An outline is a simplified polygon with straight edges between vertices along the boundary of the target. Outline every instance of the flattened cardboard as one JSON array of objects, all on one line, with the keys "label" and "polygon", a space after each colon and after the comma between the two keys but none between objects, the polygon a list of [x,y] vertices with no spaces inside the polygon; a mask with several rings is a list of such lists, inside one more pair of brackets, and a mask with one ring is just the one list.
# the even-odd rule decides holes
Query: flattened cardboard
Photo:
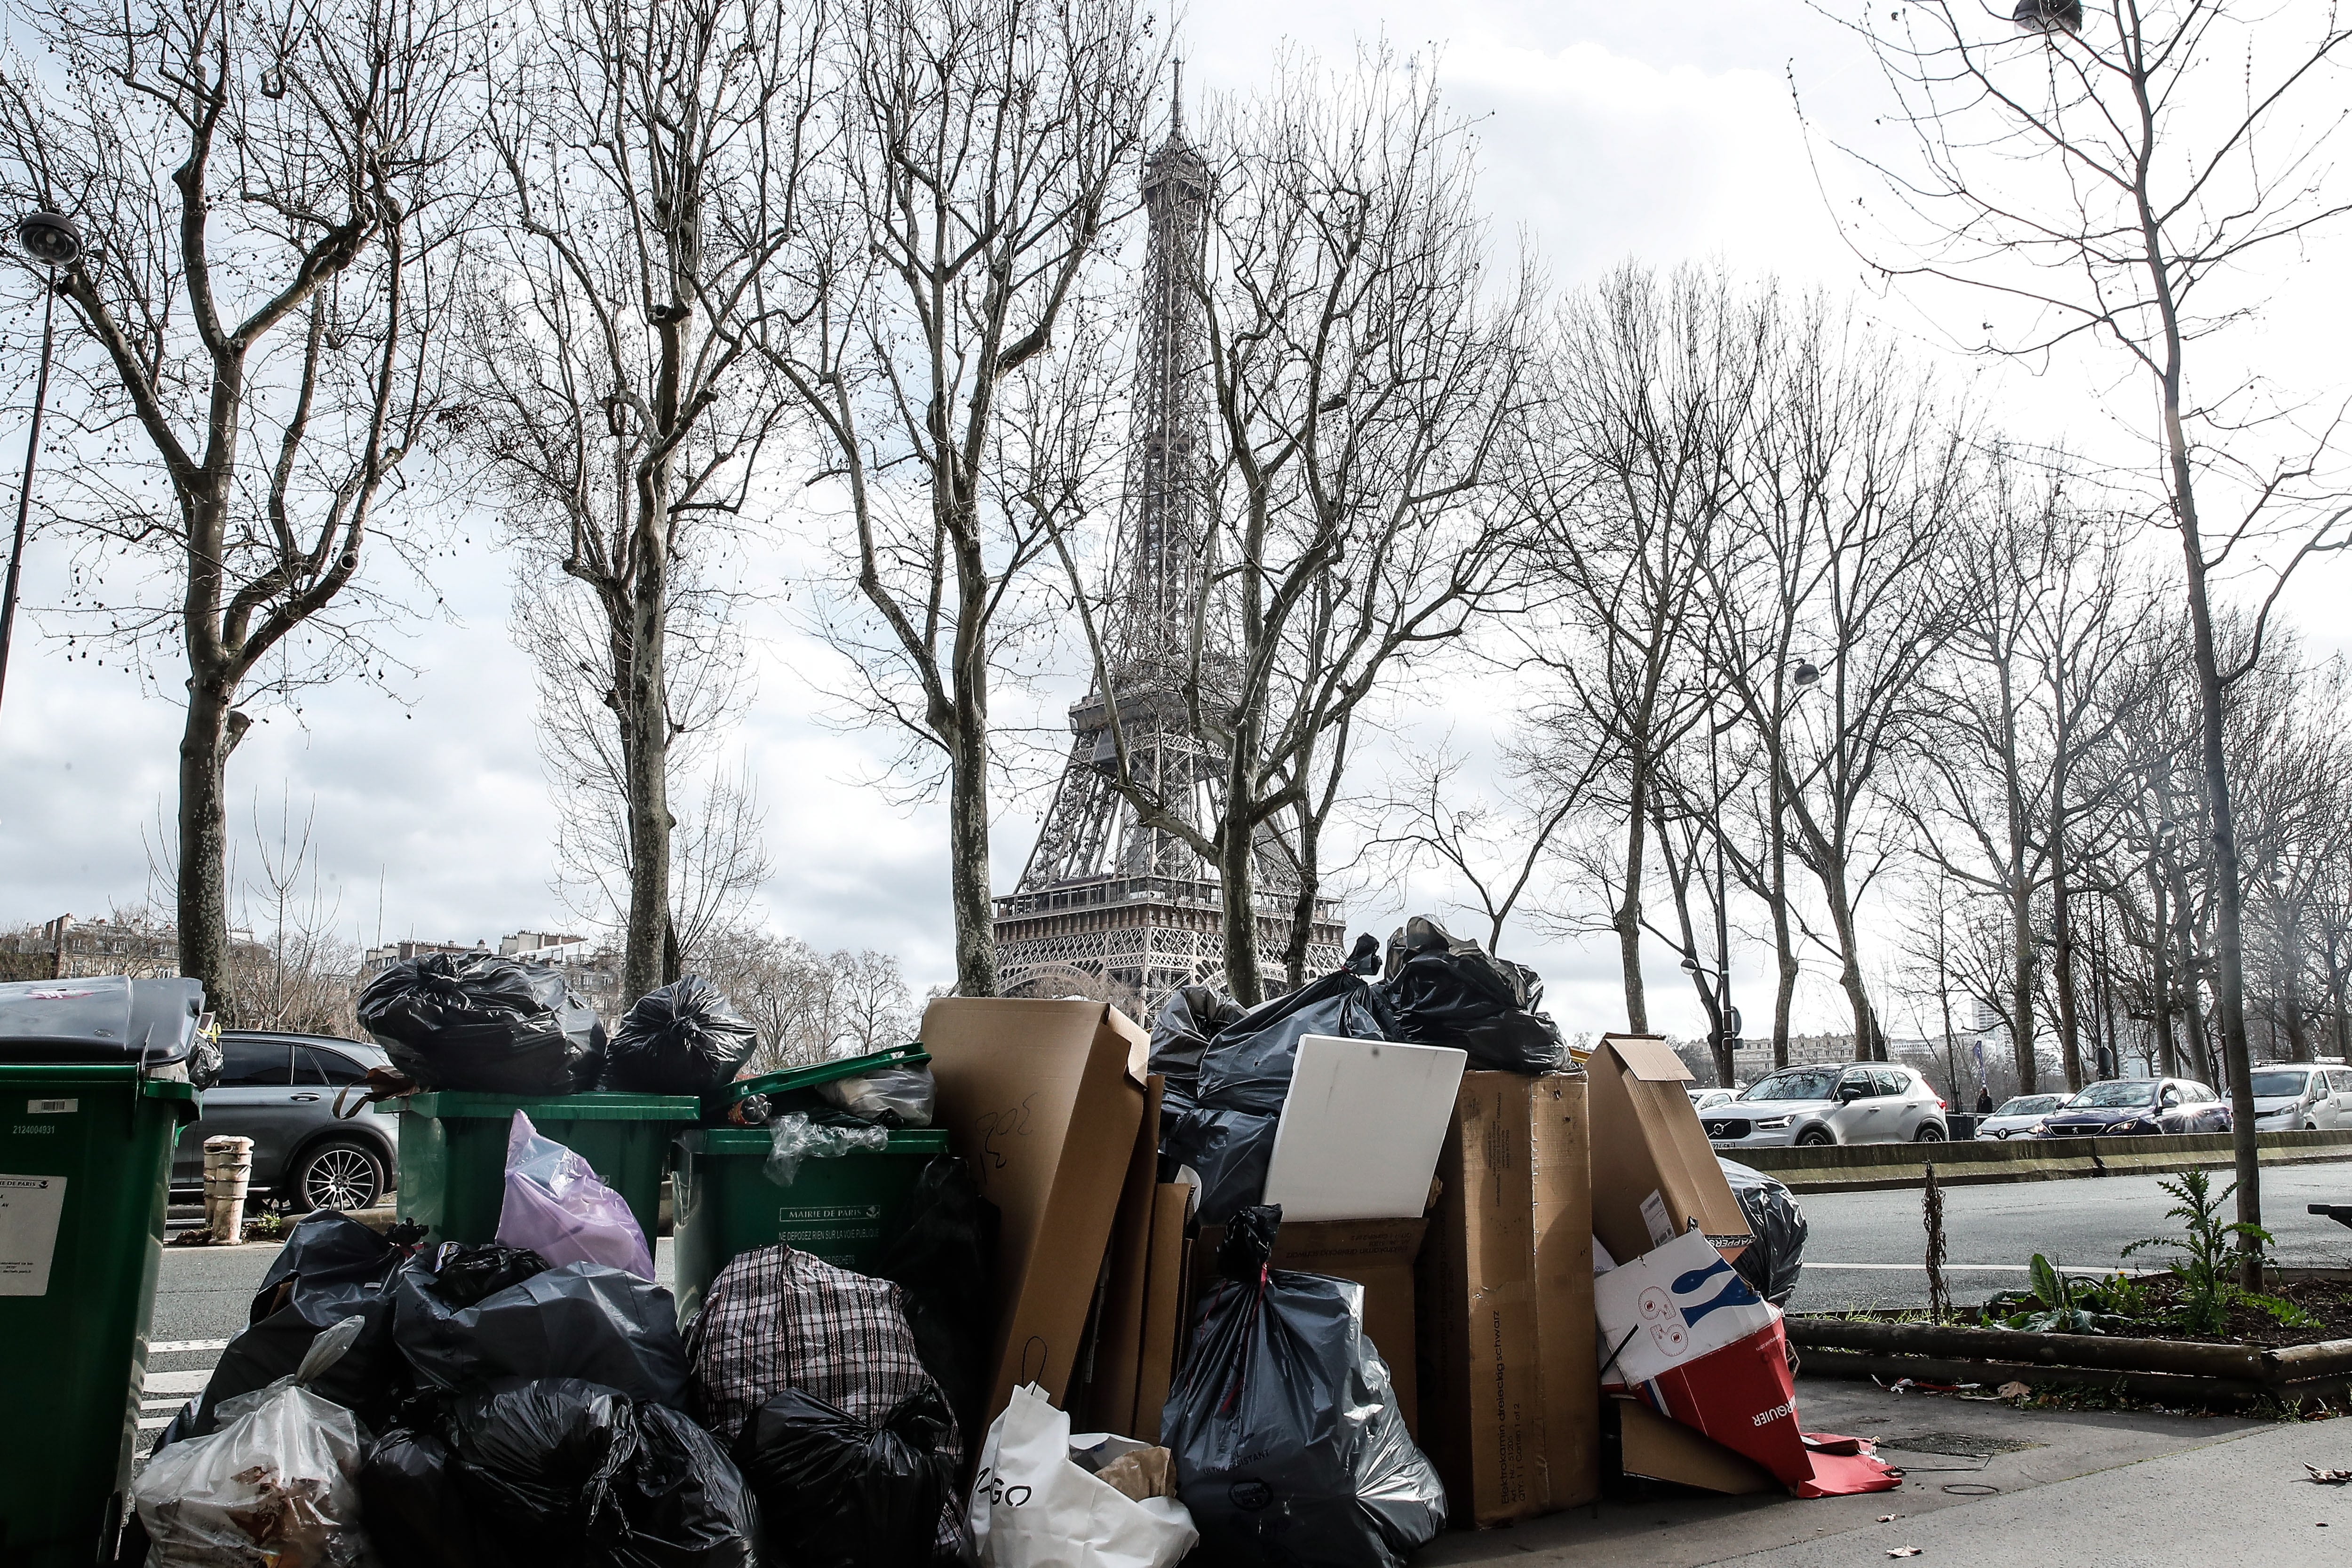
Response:
[{"label": "flattened cardboard", "polygon": [[949,1131],[952,1151],[970,1163],[1002,1216],[996,1278],[995,1373],[989,1417],[1006,1408],[1014,1387],[1035,1381],[1057,1405],[1064,1402],[1141,1126],[1146,1090],[1129,1065],[1148,1050],[1148,1035],[1116,1009],[1097,1001],[942,997],[927,1007],[921,1030],[939,1089],[935,1124]]},{"label": "flattened cardboard", "polygon": [[1634,1258],[1696,1226],[1729,1259],[1735,1259],[1752,1240],[1744,1213],[1731,1191],[1684,1087],[1692,1077],[1662,1037],[1607,1035],[1589,1058],[1592,1228],[1610,1254],[1621,1260]]},{"label": "flattened cardboard", "polygon": [[1268,1163],[1264,1201],[1282,1206],[1286,1223],[1420,1217],[1426,1210],[1429,1179],[1444,1140],[1448,1114],[1467,1056],[1458,1048],[1309,1035],[1301,1038]]},{"label": "flattened cardboard", "polygon": [[1454,1522],[1490,1527],[1571,1507],[1598,1496],[1598,1381],[1592,1316],[1585,1080],[1579,1075],[1525,1076],[1499,1072],[1465,1074],[1437,1171],[1441,1190],[1422,1265],[1423,1446],[1441,1471]]},{"label": "flattened cardboard", "polygon": [[1185,1184],[1167,1184],[1154,1188],[1148,1270],[1134,1407],[1125,1435],[1155,1444],[1160,1442],[1163,1411],[1186,1335],[1186,1264],[1189,1245],[1183,1234],[1196,1189]]},{"label": "flattened cardboard", "polygon": [[[1277,1236],[1271,1267],[1349,1279],[1364,1287],[1364,1332],[1389,1368],[1397,1405],[1412,1436],[1420,1436],[1421,1407],[1416,1350],[1416,1263],[1429,1225],[1425,1218],[1283,1223]],[[1213,1280],[1213,1262],[1223,1226],[1202,1226],[1196,1244],[1198,1257],[1206,1261],[1198,1284],[1203,1296]]]},{"label": "flattened cardboard", "polygon": [[1622,1473],[1730,1495],[1748,1495],[1786,1490],[1763,1467],[1630,1398],[1612,1398],[1611,1405],[1619,1423]]},{"label": "flattened cardboard", "polygon": [[1081,1429],[1129,1435],[1135,1417],[1158,1163],[1157,1135],[1164,1079],[1157,1074],[1146,1078],[1147,1097],[1114,1224],[1110,1251],[1110,1271],[1092,1361],[1092,1375],[1075,1421]]}]

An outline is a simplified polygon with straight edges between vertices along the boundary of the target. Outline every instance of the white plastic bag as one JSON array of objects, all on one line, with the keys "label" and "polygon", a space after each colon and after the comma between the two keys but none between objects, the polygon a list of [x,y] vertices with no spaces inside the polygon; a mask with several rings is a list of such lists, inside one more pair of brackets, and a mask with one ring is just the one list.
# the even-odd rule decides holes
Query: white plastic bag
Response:
[{"label": "white plastic bag", "polygon": [[656,1268],[644,1234],[627,1204],[575,1151],[537,1133],[527,1114],[518,1110],[511,1121],[501,1213],[495,1238],[500,1245],[534,1250],[551,1266],[585,1262],[607,1265],[651,1281]]},{"label": "white plastic bag", "polygon": [[1054,1407],[1040,1386],[1032,1384],[1014,1390],[1009,1406],[990,1429],[967,1516],[985,1568],[1173,1568],[1200,1540],[1185,1506],[1171,1497],[1136,1501],[1072,1461],[1073,1451],[1093,1450],[1108,1458],[1113,1447],[1134,1448],[1143,1446],[1091,1433],[1073,1439],[1068,1415]]},{"label": "white plastic bag", "polygon": [[815,1085],[816,1095],[849,1113],[888,1126],[919,1129],[931,1126],[936,1104],[936,1084],[928,1065],[879,1068],[865,1075]]},{"label": "white plastic bag", "polygon": [[803,1112],[791,1112],[779,1116],[771,1123],[772,1151],[762,1168],[771,1181],[788,1187],[796,1180],[802,1163],[812,1158],[837,1158],[855,1152],[884,1152],[888,1147],[888,1131],[880,1127],[838,1127],[812,1123]]},{"label": "white plastic bag", "polygon": [[365,1438],[353,1413],[303,1386],[341,1355],[365,1326],[356,1315],[320,1333],[295,1374],[220,1405],[224,1426],[209,1436],[174,1443],[154,1455],[133,1486],[131,1499],[150,1540],[149,1568],[352,1568],[369,1560],[356,1482]]}]

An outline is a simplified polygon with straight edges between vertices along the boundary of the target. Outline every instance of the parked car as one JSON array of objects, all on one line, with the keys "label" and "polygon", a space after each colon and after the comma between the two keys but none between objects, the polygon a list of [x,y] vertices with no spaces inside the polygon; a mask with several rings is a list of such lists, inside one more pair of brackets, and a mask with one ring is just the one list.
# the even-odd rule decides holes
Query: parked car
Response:
[{"label": "parked car", "polygon": [[2070,1097],[2063,1094],[2040,1094],[2011,1097],[1993,1112],[1979,1119],[1974,1135],[1976,1139],[2000,1141],[2014,1137],[2038,1135],[2047,1116],[2067,1105]]},{"label": "parked car", "polygon": [[2352,1068],[2293,1063],[2256,1064],[2250,1072],[2258,1131],[2329,1131],[2352,1128]]},{"label": "parked car", "polygon": [[2051,1137],[2211,1132],[2230,1131],[2230,1110],[2210,1087],[2193,1080],[2169,1078],[2150,1079],[2107,1079],[2086,1086],[2062,1110],[2045,1118],[2041,1136]]},{"label": "parked car", "polygon": [[203,1116],[182,1132],[175,1146],[171,1182],[175,1195],[202,1193],[202,1145],[208,1136],[233,1135],[254,1139],[250,1190],[255,1195],[284,1199],[298,1214],[320,1208],[352,1209],[373,1206],[397,1186],[395,1107],[384,1101],[346,1121],[332,1114],[338,1089],[362,1080],[368,1068],[390,1064],[377,1046],[333,1037],[264,1031],[226,1031],[222,1037],[224,1066],[218,1083],[203,1092]]},{"label": "parked car", "polygon": [[1711,1143],[1720,1149],[1867,1142],[1944,1141],[1948,1135],[1945,1102],[1916,1070],[1896,1064],[1865,1063],[1844,1066],[1818,1065],[1783,1069],[1759,1079],[1730,1102],[1701,1112],[1701,1122]]},{"label": "parked car", "polygon": [[1694,1108],[1703,1112],[1734,1100],[1738,1090],[1722,1088],[1702,1088],[1693,1087],[1686,1090]]}]

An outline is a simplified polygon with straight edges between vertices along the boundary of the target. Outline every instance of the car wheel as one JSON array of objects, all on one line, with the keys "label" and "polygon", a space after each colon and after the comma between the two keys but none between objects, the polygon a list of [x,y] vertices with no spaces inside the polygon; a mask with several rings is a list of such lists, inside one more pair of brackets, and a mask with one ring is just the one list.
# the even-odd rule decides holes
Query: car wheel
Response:
[{"label": "car wheel", "polygon": [[1946,1131],[1942,1127],[1933,1122],[1923,1122],[1916,1134],[1915,1142],[1938,1142],[1946,1141]]},{"label": "car wheel", "polygon": [[385,1190],[386,1172],[380,1155],[355,1142],[338,1142],[321,1144],[307,1152],[296,1164],[287,1185],[289,1205],[298,1215],[320,1209],[352,1210],[373,1206]]},{"label": "car wheel", "polygon": [[1801,1147],[1832,1146],[1835,1141],[1825,1129],[1812,1128],[1801,1132],[1795,1140],[1796,1145]]}]

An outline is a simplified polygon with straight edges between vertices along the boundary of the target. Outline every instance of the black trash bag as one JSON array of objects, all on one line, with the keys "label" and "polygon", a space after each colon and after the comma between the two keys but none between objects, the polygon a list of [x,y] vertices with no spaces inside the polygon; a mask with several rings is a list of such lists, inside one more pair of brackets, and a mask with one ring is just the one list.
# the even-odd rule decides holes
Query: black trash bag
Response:
[{"label": "black trash bag", "polygon": [[1755,1239],[1736,1262],[1735,1268],[1758,1294],[1777,1306],[1784,1307],[1799,1284],[1809,1226],[1791,1191],[1778,1180],[1738,1163],[1718,1156],[1718,1163],[1744,1212]]},{"label": "black trash bag", "polygon": [[308,1385],[310,1391],[359,1413],[362,1426],[378,1426],[406,1390],[405,1369],[392,1342],[393,1300],[383,1289],[406,1255],[371,1228],[341,1213],[320,1210],[297,1223],[260,1282],[249,1309],[248,1325],[230,1340],[184,1425],[177,1419],[166,1429],[167,1440],[208,1435],[217,1429],[219,1403],[293,1374],[320,1332],[348,1317],[360,1316],[367,1324],[348,1351]]},{"label": "black trash bag", "polygon": [[498,1568],[496,1558],[485,1549],[477,1515],[458,1483],[446,1445],[430,1434],[395,1427],[371,1446],[356,1478],[368,1539],[383,1563],[401,1568]]},{"label": "black trash bag", "polygon": [[[484,1283],[481,1268],[467,1272],[460,1256],[455,1300],[442,1293],[432,1258],[421,1257],[404,1267],[394,1280],[394,1342],[420,1383],[450,1394],[480,1388],[498,1379],[583,1379],[616,1390],[632,1399],[684,1408],[688,1365],[670,1291],[623,1270],[595,1263],[572,1263],[538,1272],[470,1300],[465,1299]],[[512,1249],[499,1249],[509,1268],[521,1267]]]},{"label": "black trash bag", "polygon": [[549,965],[520,963],[483,953],[436,954],[395,964],[371,980],[356,997],[358,1021],[388,1054],[394,1067],[426,1089],[523,1095],[563,1095],[593,1089],[601,1073],[605,1047],[604,1028],[591,1007],[571,993],[562,974]]},{"label": "black trash bag", "polygon": [[1467,1052],[1469,1070],[1498,1070],[1532,1075],[1560,1070],[1569,1056],[1553,1021],[1540,1011],[1543,984],[1532,969],[1488,954],[1475,942],[1454,939],[1428,917],[1414,916],[1390,939],[1384,992],[1402,1029],[1393,1038],[1459,1048]]},{"label": "black trash bag", "polygon": [[1278,1116],[1193,1107],[1171,1121],[1163,1116],[1162,1154],[1180,1164],[1191,1166],[1202,1180],[1198,1218],[1204,1225],[1220,1225],[1263,1199]]},{"label": "black trash bag", "polygon": [[1364,978],[1342,970],[1250,1010],[1218,1032],[1202,1056],[1195,1098],[1201,1107],[1272,1116],[1279,1113],[1291,1080],[1298,1041],[1307,1034],[1366,1039],[1401,1039],[1399,1022],[1378,987]]},{"label": "black trash bag", "polygon": [[908,1206],[906,1228],[876,1258],[871,1274],[903,1288],[903,1310],[925,1370],[940,1386],[963,1437],[962,1451],[976,1454],[985,1438],[989,1416],[985,1407],[994,1372],[991,1356],[994,1325],[984,1304],[993,1300],[992,1280],[1001,1220],[999,1207],[982,1194],[978,1181],[961,1159],[940,1154],[925,1166]]},{"label": "black trash bag", "polygon": [[1244,1016],[1245,1011],[1231,997],[1207,985],[1189,985],[1171,992],[1152,1027],[1149,1068],[1165,1077],[1171,1090],[1181,1086],[1188,1093],[1199,1076],[1202,1058],[1213,1037]]},{"label": "black trash bag", "polygon": [[939,1542],[943,1517],[955,1500],[957,1463],[946,1448],[952,1417],[935,1392],[928,1389],[898,1403],[877,1429],[800,1390],[788,1387],[760,1407],[739,1437],[734,1455],[757,1496],[762,1517],[771,1522],[767,1560],[778,1568],[929,1568]]},{"label": "black trash bag", "polygon": [[1200,1554],[1223,1568],[1396,1568],[1444,1529],[1444,1491],[1433,1468],[1407,1435],[1381,1356],[1362,1333],[1362,1287],[1328,1277],[1266,1268],[1281,1215],[1277,1206],[1246,1209],[1229,1225],[1217,1258],[1222,1277],[1204,1302],[1182,1372],[1164,1410],[1160,1442],[1173,1453],[1179,1493],[1201,1534]]},{"label": "black trash bag", "polygon": [[729,1084],[757,1046],[756,1031],[709,980],[688,974],[675,983],[646,994],[625,1014],[608,1042],[602,1084],[604,1088],[656,1094],[710,1096]]},{"label": "black trash bag", "polygon": [[545,1271],[551,1265],[534,1250],[495,1244],[443,1243],[425,1256],[425,1268],[433,1275],[432,1293],[452,1309],[473,1307],[493,1294]]},{"label": "black trash bag", "polygon": [[449,1452],[459,1487],[496,1562],[546,1563],[551,1568],[756,1568],[759,1526],[756,1504],[735,1465],[710,1436],[671,1410],[635,1402],[614,1389],[578,1379],[554,1377],[476,1393],[457,1402],[449,1414]]}]

